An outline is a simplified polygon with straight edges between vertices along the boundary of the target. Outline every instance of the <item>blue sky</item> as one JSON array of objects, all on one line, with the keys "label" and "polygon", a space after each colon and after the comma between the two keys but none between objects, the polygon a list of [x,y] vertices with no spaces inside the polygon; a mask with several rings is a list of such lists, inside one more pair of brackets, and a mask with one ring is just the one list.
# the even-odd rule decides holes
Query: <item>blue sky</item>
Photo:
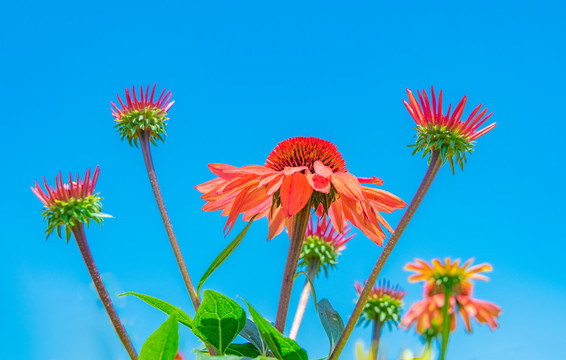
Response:
[{"label": "blue sky", "polygon": [[[101,2],[94,4],[82,2],[5,2],[0,14],[3,123],[18,125],[6,134],[0,160],[5,170],[0,180],[3,202],[0,218],[1,333],[0,359],[70,360],[127,359],[94,291],[76,245],[54,237],[45,242],[41,205],[29,189],[35,179],[101,166],[101,174],[97,188],[103,197],[104,210],[116,218],[86,231],[92,252],[137,349],[165,316],[135,299],[116,298],[124,290],[154,295],[190,311],[190,304],[158,214],[139,149],[131,148],[114,132],[109,102],[131,85],[154,84],[171,89],[176,102],[170,112],[167,143],[152,148],[162,192],[193,280],[197,282],[210,263],[237,232],[224,239],[220,213],[202,213],[203,202],[193,186],[213,178],[206,165],[214,161],[234,165],[261,164],[278,142],[292,136],[317,136],[336,143],[351,172],[359,176],[378,176],[386,181],[383,187],[409,202],[426,169],[426,163],[405,147],[413,141],[413,122],[402,104],[406,89],[443,88],[446,101],[455,103],[466,93],[469,103],[465,116],[480,102],[494,112],[495,130],[481,138],[463,173],[443,168],[382,273],[408,290],[408,305],[421,298],[421,285],[408,284],[403,265],[414,258],[469,257],[494,265],[490,283],[477,283],[474,295],[501,305],[503,312],[496,332],[475,323],[473,335],[466,335],[460,325],[448,349],[455,359],[470,360],[555,358],[563,349],[563,325],[566,321],[566,285],[563,275],[565,240],[562,228],[565,178],[561,124],[565,119],[561,92],[565,79],[563,5],[559,2],[365,2],[350,4],[338,2]],[[204,287],[247,299],[266,317],[274,320],[288,240],[284,234],[267,243],[267,220],[255,222],[241,246]],[[318,296],[328,298],[345,319],[354,306],[354,280],[364,281],[382,249],[360,234],[347,245],[337,271],[315,283]],[[313,359],[327,355],[326,335],[310,306],[298,339]],[[392,360],[405,347],[418,349],[419,342],[413,331],[396,331],[383,334],[384,347]],[[356,339],[368,341],[370,330],[356,329],[343,357],[351,360]],[[181,349],[186,352],[199,345],[187,330],[181,330]],[[402,211],[385,217],[394,226]],[[237,222],[235,232],[245,224]]]}]

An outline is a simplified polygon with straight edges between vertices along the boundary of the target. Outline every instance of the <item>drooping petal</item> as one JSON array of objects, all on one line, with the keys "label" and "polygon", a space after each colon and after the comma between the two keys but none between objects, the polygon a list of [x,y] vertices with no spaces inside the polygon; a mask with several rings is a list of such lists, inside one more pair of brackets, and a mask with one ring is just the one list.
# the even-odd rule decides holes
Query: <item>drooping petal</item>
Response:
[{"label": "drooping petal", "polygon": [[307,204],[309,200],[313,190],[306,178],[304,174],[296,172],[291,175],[286,176],[280,188],[280,197],[283,210],[286,216],[293,216],[300,212]]}]

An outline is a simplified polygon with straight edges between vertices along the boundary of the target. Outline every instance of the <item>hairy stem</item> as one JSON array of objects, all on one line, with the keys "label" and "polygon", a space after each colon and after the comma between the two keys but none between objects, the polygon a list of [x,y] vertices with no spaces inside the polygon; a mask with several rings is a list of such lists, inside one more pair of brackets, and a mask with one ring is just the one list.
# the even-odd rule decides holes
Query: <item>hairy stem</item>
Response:
[{"label": "hairy stem", "polygon": [[430,163],[427,171],[421,184],[407,209],[377,261],[371,273],[357,302],[354,310],[348,321],[347,325],[338,342],[334,350],[328,360],[338,360],[338,359],[362,312],[365,304],[370,294],[371,289],[374,285],[380,272],[394,247],[404,231],[424,197],[439,170],[442,163],[438,151],[434,151],[431,156]]},{"label": "hairy stem", "polygon": [[276,319],[275,328],[284,334],[285,325],[292,291],[294,277],[297,267],[309,219],[310,213],[310,207],[308,203],[299,213],[294,216],[291,234],[290,245],[284,272],[278,308]]},{"label": "hairy stem", "polygon": [[374,324],[373,332],[372,336],[371,351],[372,356],[371,359],[377,360],[378,358],[378,354],[380,338],[381,333],[383,324],[381,321],[375,319]]},{"label": "hairy stem", "polygon": [[165,206],[158,183],[152,160],[150,148],[150,137],[151,135],[148,129],[140,134],[140,141],[143,155],[149,178],[151,185],[160,213],[170,242],[176,259],[195,311],[197,310],[200,304],[200,299],[194,287],[190,277],[172,227],[171,222],[167,213]]},{"label": "hairy stem", "polygon": [[[293,322],[289,336],[289,338],[295,340],[299,331],[304,314],[306,308],[309,300],[311,289],[310,283],[308,279],[307,279],[300,297],[299,301]],[[310,280],[314,283],[314,278],[318,272],[321,264],[317,261],[313,261],[308,263],[307,269],[307,273]]]},{"label": "hairy stem", "polygon": [[118,336],[129,355],[132,360],[137,360],[138,356],[114,308],[108,293],[105,288],[95,264],[91,253],[89,249],[84,231],[84,227],[82,223],[73,227],[72,231],[76,241],[97,291],[100,299],[105,309],[108,314]]},{"label": "hairy stem", "polygon": [[452,320],[450,313],[450,301],[452,293],[452,289],[451,286],[445,286],[444,299],[444,303],[442,311],[443,316],[442,321],[442,342],[440,360],[444,360],[445,358],[448,343],[451,327]]}]

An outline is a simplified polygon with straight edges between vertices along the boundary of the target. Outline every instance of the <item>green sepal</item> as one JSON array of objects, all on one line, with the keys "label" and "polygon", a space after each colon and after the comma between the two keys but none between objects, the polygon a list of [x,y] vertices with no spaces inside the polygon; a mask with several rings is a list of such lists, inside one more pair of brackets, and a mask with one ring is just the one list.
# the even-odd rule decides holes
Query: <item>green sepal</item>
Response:
[{"label": "green sepal", "polygon": [[60,238],[62,238],[61,229],[65,228],[65,237],[67,242],[69,241],[72,231],[71,229],[77,225],[82,224],[90,225],[91,219],[100,226],[102,226],[104,218],[110,218],[113,216],[102,213],[101,197],[97,196],[99,194],[94,194],[81,199],[70,198],[68,201],[58,200],[53,204],[42,212],[42,218],[47,221],[46,238],[47,240],[54,230]]}]

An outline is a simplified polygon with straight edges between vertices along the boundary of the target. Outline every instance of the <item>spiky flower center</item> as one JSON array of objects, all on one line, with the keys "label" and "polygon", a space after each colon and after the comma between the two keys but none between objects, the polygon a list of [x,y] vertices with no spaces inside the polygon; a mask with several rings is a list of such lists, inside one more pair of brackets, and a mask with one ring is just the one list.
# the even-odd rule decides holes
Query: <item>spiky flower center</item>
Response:
[{"label": "spiky flower center", "polygon": [[383,294],[379,296],[374,295],[369,298],[363,309],[364,318],[366,325],[373,321],[378,321],[383,324],[387,323],[391,324],[397,324],[401,316],[403,301],[387,294]]},{"label": "spiky flower center", "polygon": [[334,246],[323,238],[315,235],[311,235],[306,237],[301,250],[300,257],[300,265],[308,268],[310,266],[317,266],[323,269],[326,275],[328,274],[328,270],[334,267],[337,263],[337,258],[339,253]]},{"label": "spiky flower center", "polygon": [[295,137],[286,140],[278,144],[275,149],[271,152],[266,161],[265,166],[277,171],[282,171],[286,167],[299,167],[304,166],[314,173],[314,162],[320,161],[335,172],[347,172],[345,162],[334,144],[328,141],[313,137]]},{"label": "spiky flower center", "polygon": [[103,217],[109,217],[102,213],[102,206],[100,202],[102,198],[95,195],[91,195],[83,198],[71,198],[67,201],[57,200],[43,211],[42,217],[47,220],[48,226],[46,231],[47,237],[56,229],[59,237],[61,237],[61,227],[65,228],[67,242],[69,240],[72,227],[85,222],[88,226],[91,220],[95,221],[97,224],[101,225],[103,221]]}]

